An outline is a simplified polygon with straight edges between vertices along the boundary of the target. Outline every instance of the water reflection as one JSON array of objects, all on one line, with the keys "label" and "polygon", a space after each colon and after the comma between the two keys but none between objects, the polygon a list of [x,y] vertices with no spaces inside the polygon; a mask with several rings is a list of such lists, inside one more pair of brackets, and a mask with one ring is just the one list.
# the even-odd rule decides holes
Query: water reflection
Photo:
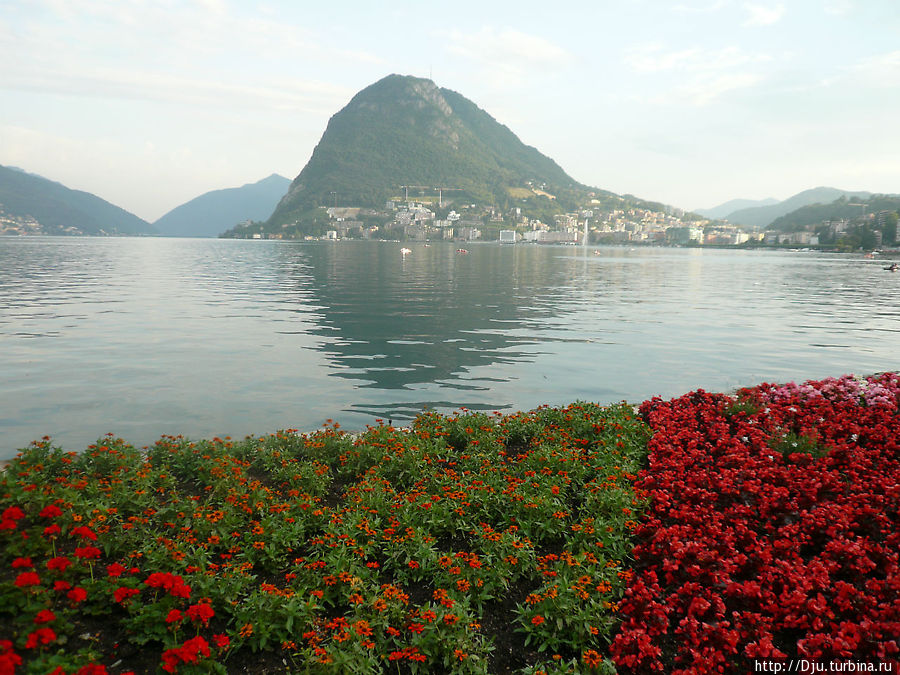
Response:
[{"label": "water reflection", "polygon": [[367,242],[301,243],[161,239],[7,238],[0,240],[0,340],[2,456],[46,433],[77,449],[110,430],[142,445],[166,433],[239,436],[291,427],[311,430],[330,418],[356,429],[378,417],[404,419],[428,409],[524,409],[582,398],[604,402],[674,395],[699,387],[720,391],[752,383],[896,369],[900,311],[900,278],[859,257],[825,254],[610,248],[597,254],[574,247],[472,245],[468,255],[457,255],[454,245],[409,245],[413,253],[401,257],[399,244]]}]

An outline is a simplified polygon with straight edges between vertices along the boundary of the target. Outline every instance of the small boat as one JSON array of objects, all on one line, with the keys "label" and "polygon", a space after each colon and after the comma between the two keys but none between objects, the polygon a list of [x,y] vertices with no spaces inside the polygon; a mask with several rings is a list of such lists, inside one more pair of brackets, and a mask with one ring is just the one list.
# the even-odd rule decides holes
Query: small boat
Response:
[{"label": "small boat", "polygon": [[400,251],[402,255],[406,255],[412,252],[411,249],[403,247]]},{"label": "small boat", "polygon": [[897,262],[893,263],[890,266],[882,268],[886,271],[896,272],[896,271],[900,270],[900,265],[899,267]]},{"label": "small boat", "polygon": [[466,249],[462,248],[458,248],[457,250],[456,248],[456,252],[462,254],[467,254],[469,251]]}]

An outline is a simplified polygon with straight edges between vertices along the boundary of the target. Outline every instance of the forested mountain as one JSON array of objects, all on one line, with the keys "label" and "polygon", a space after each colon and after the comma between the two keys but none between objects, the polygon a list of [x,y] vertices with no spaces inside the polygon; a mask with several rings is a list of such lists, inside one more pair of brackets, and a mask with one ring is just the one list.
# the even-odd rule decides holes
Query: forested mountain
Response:
[{"label": "forested mountain", "polygon": [[868,192],[853,192],[827,187],[819,187],[803,191],[785,200],[772,205],[740,209],[729,214],[724,218],[735,224],[749,226],[762,229],[767,228],[776,219],[806,205],[821,203],[829,203],[841,197],[856,197],[864,199],[872,195]]},{"label": "forested mountain", "polygon": [[290,186],[291,180],[273,173],[268,177],[257,182],[238,187],[211,191],[197,197],[173,209],[156,221],[154,225],[162,235],[177,237],[215,237],[242,221],[267,219]]},{"label": "forested mountain", "polygon": [[550,205],[558,212],[584,202],[583,195],[592,190],[596,199],[621,199],[611,193],[586,187],[569,176],[557,163],[534,148],[521,142],[514,133],[462,95],[436,86],[431,80],[392,74],[357,93],[331,120],[311,157],[267,223],[269,229],[300,221],[316,207],[336,205],[382,208],[387,200],[441,187],[454,189],[445,194],[457,202],[492,204],[502,209],[513,204],[527,211],[532,205],[537,211]]},{"label": "forested mountain", "polygon": [[70,189],[59,183],[14,168],[0,166],[0,214],[6,231],[16,229],[21,233],[57,235],[64,234],[117,235],[155,234],[155,228],[141,218],[90,193]]}]

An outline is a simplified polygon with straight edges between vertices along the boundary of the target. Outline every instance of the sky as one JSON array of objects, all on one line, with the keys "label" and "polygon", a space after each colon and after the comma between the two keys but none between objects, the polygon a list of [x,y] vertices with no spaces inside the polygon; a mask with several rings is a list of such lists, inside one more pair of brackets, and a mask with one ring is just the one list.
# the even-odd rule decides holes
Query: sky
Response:
[{"label": "sky", "polygon": [[723,0],[457,1],[453,3],[245,0],[0,0],[0,161],[95,194],[151,222],[177,206],[207,191],[249,184],[276,172],[293,179],[308,161],[329,120],[358,91],[391,73],[428,77],[470,99],[584,184],[690,209],[711,207],[734,198],[783,199],[816,185],[877,192],[900,192],[900,2],[896,0]]}]

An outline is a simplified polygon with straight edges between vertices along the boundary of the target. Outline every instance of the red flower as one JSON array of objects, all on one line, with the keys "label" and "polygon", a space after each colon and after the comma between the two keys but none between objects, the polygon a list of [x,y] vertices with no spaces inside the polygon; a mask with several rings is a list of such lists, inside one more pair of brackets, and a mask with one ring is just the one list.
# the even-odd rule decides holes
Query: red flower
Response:
[{"label": "red flower", "polygon": [[179,651],[179,657],[186,663],[198,663],[200,656],[209,657],[211,653],[208,642],[201,636],[187,640]]},{"label": "red flower", "polygon": [[46,562],[47,568],[51,570],[57,570],[61,572],[65,572],[65,570],[73,563],[66,557],[58,557],[52,558]]},{"label": "red flower", "polygon": [[538,626],[544,623],[545,622],[545,618],[541,615],[537,615],[532,618],[531,623],[536,626]]},{"label": "red flower", "polygon": [[108,672],[105,666],[98,664],[88,664],[83,666],[77,671],[75,675],[107,675]]},{"label": "red flower", "polygon": [[115,590],[113,595],[115,601],[121,604],[126,600],[136,595],[139,595],[140,591],[136,589],[124,587],[120,587]]},{"label": "red flower", "polygon": [[229,636],[222,634],[217,634],[212,637],[217,647],[221,649],[228,648],[230,645],[230,640]]},{"label": "red flower", "polygon": [[75,557],[87,560],[90,560],[99,558],[101,554],[101,550],[99,548],[92,546],[85,547],[76,548],[73,554]]},{"label": "red flower", "polygon": [[34,623],[39,624],[53,622],[56,618],[55,614],[49,610],[45,609],[40,611],[39,611],[34,620]]},{"label": "red flower", "polygon": [[24,588],[41,584],[39,575],[35,572],[31,571],[32,572],[24,572],[19,574],[14,582],[16,587]]},{"label": "red flower", "polygon": [[7,673],[11,675],[14,673],[16,667],[22,664],[22,658],[13,651],[13,643],[8,640],[0,640],[0,673]]},{"label": "red flower", "polygon": [[109,577],[117,578],[123,574],[127,570],[121,564],[117,563],[112,564],[107,566],[107,573]]},{"label": "red flower", "polygon": [[58,536],[61,532],[60,526],[55,523],[51,525],[44,528],[43,532],[43,536],[52,538]]},{"label": "red flower", "polygon": [[20,519],[24,518],[25,514],[22,509],[17,506],[14,506],[6,508],[0,516],[0,520],[9,521],[16,521]]},{"label": "red flower", "polygon": [[77,604],[87,599],[87,594],[86,590],[80,587],[74,587],[67,593],[67,597],[73,602]]},{"label": "red flower", "polygon": [[49,644],[57,639],[56,633],[51,629],[47,627],[41,627],[28,635],[25,647],[27,649],[32,649],[40,645],[44,645]]},{"label": "red flower", "polygon": [[214,611],[210,605],[206,603],[199,603],[189,607],[186,612],[190,619],[195,622],[202,622],[205,626],[208,622],[214,615]]},{"label": "red flower", "polygon": [[171,624],[176,622],[180,622],[183,618],[183,615],[181,611],[177,609],[171,609],[165,619],[166,623]]},{"label": "red flower", "polygon": [[13,560],[12,567],[13,569],[22,568],[29,568],[33,567],[33,565],[30,557],[21,557]]},{"label": "red flower", "polygon": [[58,580],[54,582],[54,590],[59,592],[68,590],[71,588],[71,584],[66,581]]},{"label": "red flower", "polygon": [[85,526],[81,526],[74,528],[71,532],[72,534],[82,539],[87,539],[93,541],[97,541],[97,535],[89,528]]},{"label": "red flower", "polygon": [[49,518],[54,518],[59,516],[62,514],[62,510],[57,506],[52,504],[43,508],[39,514],[40,517]]}]

